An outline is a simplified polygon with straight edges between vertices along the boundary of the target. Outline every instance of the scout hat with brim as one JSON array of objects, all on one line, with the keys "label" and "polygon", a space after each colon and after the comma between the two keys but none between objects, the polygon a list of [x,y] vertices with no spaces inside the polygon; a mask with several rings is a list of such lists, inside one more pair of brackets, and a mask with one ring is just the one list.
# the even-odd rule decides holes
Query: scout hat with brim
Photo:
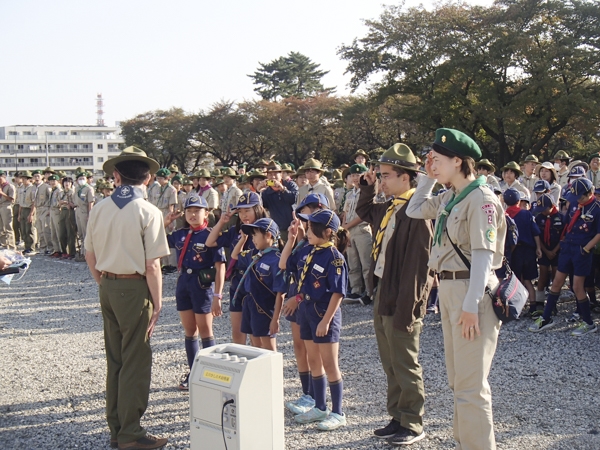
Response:
[{"label": "scout hat with brim", "polygon": [[33,176],[31,172],[27,170],[23,171],[20,171],[19,174],[20,177],[26,178],[30,179],[34,177]]},{"label": "scout hat with brim", "polygon": [[257,228],[265,232],[270,232],[275,239],[279,234],[279,228],[277,224],[273,220],[269,218],[261,218],[256,221],[252,224],[243,224],[241,227],[242,231],[247,235],[252,235]]},{"label": "scout hat with brim", "polygon": [[511,161],[501,168],[501,172],[503,172],[507,170],[511,170],[517,173],[517,176],[521,176],[524,174],[523,173],[519,165],[514,161]]},{"label": "scout hat with brim", "polygon": [[537,166],[536,165],[535,173],[538,178],[540,178],[540,172],[542,168],[549,170],[553,173],[555,183],[558,179],[558,175],[556,170],[554,166],[551,162],[547,161],[541,164]]},{"label": "scout hat with brim", "polygon": [[436,135],[435,140],[432,146],[434,151],[446,152],[452,155],[460,158],[471,157],[476,161],[480,159],[482,155],[481,150],[477,143],[470,137],[464,133],[458,130],[447,128],[441,128],[436,130]]},{"label": "scout hat with brim", "polygon": [[322,166],[322,163],[316,159],[312,158],[310,158],[304,163],[303,167],[304,171],[311,169],[312,170],[316,170],[320,172],[324,172],[324,170]]},{"label": "scout hat with brim", "polygon": [[342,170],[338,169],[334,169],[332,172],[332,179],[335,180],[341,180],[343,179]]},{"label": "scout hat with brim", "polygon": [[281,171],[284,172],[291,173],[295,173],[295,171],[291,164],[285,163],[281,165]]},{"label": "scout hat with brim", "polygon": [[100,190],[105,188],[105,184],[103,179],[98,179],[95,185],[96,190]]},{"label": "scout hat with brim", "polygon": [[585,173],[586,172],[589,170],[589,166],[586,162],[579,160],[573,160],[568,166],[569,173],[574,167],[583,167]]},{"label": "scout hat with brim", "polygon": [[522,163],[523,164],[530,162],[535,162],[533,163],[539,164],[539,161],[536,155],[530,154],[526,156]]},{"label": "scout hat with brim", "polygon": [[49,166],[47,167],[43,170],[44,175],[46,173],[48,173],[55,174],[56,172]]},{"label": "scout hat with brim", "polygon": [[297,177],[301,175],[305,175],[305,170],[303,166],[300,166],[297,171],[297,172],[292,176]]},{"label": "scout hat with brim", "polygon": [[257,178],[266,179],[267,177],[265,173],[257,169],[252,170],[246,174],[246,182],[252,182],[253,179]]},{"label": "scout hat with brim", "polygon": [[55,173],[61,178],[61,179],[66,178],[69,176],[65,173],[67,172],[61,171],[60,170]]},{"label": "scout hat with brim", "polygon": [[298,214],[298,217],[302,220],[325,225],[328,228],[332,229],[332,231],[337,232],[340,226],[340,221],[337,215],[332,210],[326,209],[321,209],[309,214]]},{"label": "scout hat with brim", "polygon": [[169,169],[171,173],[179,173],[179,169],[178,169],[177,165],[173,164],[171,165],[170,165],[168,169]]},{"label": "scout hat with brim", "polygon": [[[224,183],[224,180],[221,178],[215,178],[214,182],[212,184],[213,187],[216,187]],[[240,181],[241,182],[242,182],[241,178]]]},{"label": "scout hat with brim", "polygon": [[116,165],[122,162],[129,161],[140,161],[145,163],[149,166],[149,171],[152,175],[159,170],[160,166],[157,161],[148,157],[144,151],[134,146],[131,146],[126,148],[117,156],[106,161],[103,165],[103,170],[107,175],[112,176],[115,166]]},{"label": "scout hat with brim", "polygon": [[221,174],[224,178],[224,176],[228,176],[232,178],[238,178],[239,175],[237,173],[233,168],[229,167],[225,167],[221,169]]},{"label": "scout hat with brim", "polygon": [[402,169],[414,172],[425,173],[418,168],[416,159],[413,153],[407,145],[400,143],[396,143],[382,154],[379,160],[379,164],[390,165],[398,167]]},{"label": "scout hat with brim", "polygon": [[484,159],[479,160],[476,164],[476,168],[482,167],[489,171],[490,172],[495,172],[496,168],[495,167],[489,160],[484,158]]},{"label": "scout hat with brim", "polygon": [[193,183],[191,179],[189,178],[183,178],[182,183],[184,185],[193,185]]},{"label": "scout hat with brim", "polygon": [[272,172],[282,172],[282,167],[274,161],[271,161],[267,167],[266,169],[267,173]]},{"label": "scout hat with brim", "polygon": [[108,181],[105,181],[103,189],[114,190],[114,184],[110,181],[106,180]]},{"label": "scout hat with brim", "polygon": [[[209,170],[204,168],[202,168],[192,174],[191,178],[204,178],[209,179],[213,176]],[[216,176],[220,176],[220,173]]]},{"label": "scout hat with brim", "polygon": [[364,150],[360,149],[359,149],[353,154],[351,159],[354,160],[357,156],[361,156],[365,157],[365,160],[369,160],[369,156]]},{"label": "scout hat with brim", "polygon": [[570,160],[570,156],[564,150],[560,150],[556,152],[553,159],[556,160]]}]

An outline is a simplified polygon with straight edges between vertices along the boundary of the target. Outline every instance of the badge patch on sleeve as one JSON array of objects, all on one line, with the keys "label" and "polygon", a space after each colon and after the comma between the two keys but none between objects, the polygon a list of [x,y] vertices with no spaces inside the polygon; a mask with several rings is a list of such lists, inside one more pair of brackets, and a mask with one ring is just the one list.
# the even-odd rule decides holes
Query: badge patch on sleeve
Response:
[{"label": "badge patch on sleeve", "polygon": [[492,204],[485,204],[480,208],[483,210],[487,217],[489,225],[493,223],[493,216],[495,212],[495,206]]},{"label": "badge patch on sleeve", "polygon": [[338,259],[334,259],[331,263],[332,265],[336,267],[340,267],[344,265],[344,260],[340,258]]},{"label": "badge patch on sleeve", "polygon": [[488,241],[492,243],[495,242],[496,238],[496,230],[493,228],[489,228],[486,232],[486,237]]}]

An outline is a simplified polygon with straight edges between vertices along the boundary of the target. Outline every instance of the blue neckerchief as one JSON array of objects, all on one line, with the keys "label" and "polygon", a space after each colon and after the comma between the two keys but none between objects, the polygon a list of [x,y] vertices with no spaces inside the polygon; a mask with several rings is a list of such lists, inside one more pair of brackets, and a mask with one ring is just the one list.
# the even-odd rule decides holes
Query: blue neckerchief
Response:
[{"label": "blue neckerchief", "polygon": [[266,249],[261,251],[254,255],[251,262],[245,271],[238,285],[233,297],[231,299],[231,303],[235,306],[235,301],[241,288],[242,287],[247,276],[250,272],[254,265],[266,254],[272,251],[278,250],[278,247],[270,247]]},{"label": "blue neckerchief", "polygon": [[139,198],[144,198],[143,194],[141,189],[137,187],[126,185],[121,185],[123,186],[116,187],[111,197],[115,204],[121,209],[126,206],[130,202]]}]

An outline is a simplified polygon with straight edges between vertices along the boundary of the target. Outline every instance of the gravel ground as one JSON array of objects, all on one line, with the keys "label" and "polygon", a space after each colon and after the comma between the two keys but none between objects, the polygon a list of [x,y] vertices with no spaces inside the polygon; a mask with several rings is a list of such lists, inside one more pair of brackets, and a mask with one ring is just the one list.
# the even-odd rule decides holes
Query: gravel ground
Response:
[{"label": "gravel ground", "polygon": [[[108,431],[104,417],[104,387],[105,365],[101,315],[97,298],[97,288],[84,263],[53,261],[37,255],[27,277],[12,286],[0,285],[0,449],[108,449]],[[492,388],[497,441],[499,449],[600,449],[600,422],[598,386],[600,363],[599,334],[570,338],[564,318],[573,304],[560,304],[559,326],[544,334],[536,335],[527,332],[528,319],[503,327],[490,377]],[[345,428],[327,433],[317,431],[315,427],[295,424],[286,411],[286,449],[377,449],[390,447],[371,436],[373,429],[389,422],[385,410],[385,380],[379,361],[371,320],[372,308],[344,304],[340,365],[344,374],[345,392],[344,404],[349,423]],[[186,370],[182,331],[175,308],[174,292],[176,275],[167,275],[164,284],[164,307],[153,341],[154,359],[150,403],[143,422],[151,433],[169,437],[169,449],[189,449],[188,394],[176,390],[177,381]],[[421,361],[424,371],[426,394],[425,429],[428,437],[411,447],[415,449],[445,449],[454,447],[452,436],[452,398],[446,380],[439,316],[428,316],[421,339]],[[300,387],[295,367],[289,326],[284,319],[278,345],[284,355],[285,399],[297,398]],[[218,343],[227,342],[230,334],[229,319],[227,314],[215,321],[215,334]]]}]

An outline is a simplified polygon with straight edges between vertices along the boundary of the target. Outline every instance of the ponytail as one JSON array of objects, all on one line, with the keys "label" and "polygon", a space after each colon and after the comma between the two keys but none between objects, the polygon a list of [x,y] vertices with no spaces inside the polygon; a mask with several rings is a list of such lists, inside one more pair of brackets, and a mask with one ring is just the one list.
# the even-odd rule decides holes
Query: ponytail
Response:
[{"label": "ponytail", "polygon": [[336,233],[331,235],[334,236],[334,243],[336,247],[340,253],[344,253],[347,248],[349,243],[350,235],[349,231],[341,227],[340,227]]}]

